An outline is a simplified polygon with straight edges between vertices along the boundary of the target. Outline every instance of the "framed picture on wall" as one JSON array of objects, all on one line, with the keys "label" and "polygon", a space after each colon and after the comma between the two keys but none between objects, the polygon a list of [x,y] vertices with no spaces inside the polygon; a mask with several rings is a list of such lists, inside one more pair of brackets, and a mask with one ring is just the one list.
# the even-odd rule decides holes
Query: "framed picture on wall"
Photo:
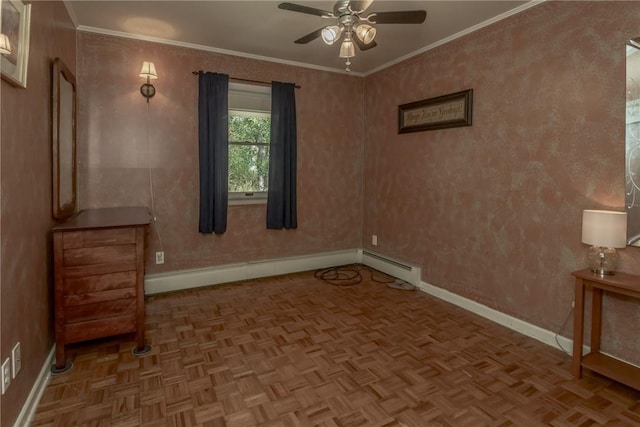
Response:
[{"label": "framed picture on wall", "polygon": [[8,41],[8,47],[9,53],[4,53],[0,55],[0,70],[2,78],[20,87],[26,88],[28,63],[30,24],[30,17],[31,5],[21,0],[2,0],[0,11],[0,32],[4,41]]},{"label": "framed picture on wall", "polygon": [[463,91],[419,101],[401,105],[398,108],[398,134],[420,131],[432,130],[464,126],[471,126],[472,122],[472,112],[473,90],[469,89]]}]

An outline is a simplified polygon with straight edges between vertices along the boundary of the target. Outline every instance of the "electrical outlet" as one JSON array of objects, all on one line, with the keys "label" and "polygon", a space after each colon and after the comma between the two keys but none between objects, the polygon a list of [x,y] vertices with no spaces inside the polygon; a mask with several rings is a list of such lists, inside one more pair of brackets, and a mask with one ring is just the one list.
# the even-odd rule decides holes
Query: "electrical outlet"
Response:
[{"label": "electrical outlet", "polygon": [[574,299],[571,303],[571,307],[574,308],[575,308],[575,303]]},{"label": "electrical outlet", "polygon": [[156,252],[156,264],[164,264],[164,253],[163,251],[160,251]]},{"label": "electrical outlet", "polygon": [[8,388],[11,382],[11,369],[10,358],[7,358],[2,364],[0,375],[1,377],[1,391],[3,395]]},{"label": "electrical outlet", "polygon": [[373,246],[377,246],[378,242],[378,240],[377,235],[372,235],[372,244]]},{"label": "electrical outlet", "polygon": [[12,350],[11,358],[12,362],[12,379],[16,379],[15,378],[21,369],[21,349],[20,342],[18,342],[14,347]]}]

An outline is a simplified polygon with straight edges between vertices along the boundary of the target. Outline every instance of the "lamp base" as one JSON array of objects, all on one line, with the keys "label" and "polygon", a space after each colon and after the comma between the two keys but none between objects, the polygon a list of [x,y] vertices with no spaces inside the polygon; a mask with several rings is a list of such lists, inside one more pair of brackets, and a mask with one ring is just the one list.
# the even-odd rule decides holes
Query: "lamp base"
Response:
[{"label": "lamp base", "polygon": [[593,273],[597,274],[602,277],[606,275],[615,275],[615,271],[613,271],[601,269],[592,268],[591,270]]},{"label": "lamp base", "polygon": [[601,276],[614,274],[619,262],[619,255],[615,248],[596,246],[591,246],[587,254],[587,263],[590,269],[595,273]]}]

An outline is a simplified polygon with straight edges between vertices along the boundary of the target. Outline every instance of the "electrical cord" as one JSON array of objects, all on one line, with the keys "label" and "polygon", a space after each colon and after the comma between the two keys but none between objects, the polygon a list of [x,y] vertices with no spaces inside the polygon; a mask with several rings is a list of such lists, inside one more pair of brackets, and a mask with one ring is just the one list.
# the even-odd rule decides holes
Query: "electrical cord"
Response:
[{"label": "electrical cord", "polygon": [[[342,266],[326,268],[317,270],[314,275],[315,278],[335,286],[354,286],[362,282],[363,278],[361,271],[365,271],[369,272],[370,278],[374,282],[386,284],[394,283],[397,279],[379,272],[361,264],[351,264]],[[377,279],[376,275],[385,277],[382,279]]]},{"label": "electrical cord", "polygon": [[147,109],[146,132],[146,143],[147,165],[149,182],[151,209],[151,213],[153,225],[153,228],[158,239],[160,248],[160,251],[164,251],[162,239],[159,232],[157,225],[158,220],[157,220],[155,207],[153,179],[152,175],[151,162],[150,158],[151,156],[150,150],[149,133],[149,126],[150,108],[149,103],[147,98]]},{"label": "electrical cord", "polygon": [[556,332],[554,337],[557,345],[565,354],[570,355],[570,353],[565,349],[564,349],[560,343],[558,338],[560,333],[562,332],[571,316],[574,310],[574,308],[572,308],[569,312],[563,323],[558,331],[559,332]]}]

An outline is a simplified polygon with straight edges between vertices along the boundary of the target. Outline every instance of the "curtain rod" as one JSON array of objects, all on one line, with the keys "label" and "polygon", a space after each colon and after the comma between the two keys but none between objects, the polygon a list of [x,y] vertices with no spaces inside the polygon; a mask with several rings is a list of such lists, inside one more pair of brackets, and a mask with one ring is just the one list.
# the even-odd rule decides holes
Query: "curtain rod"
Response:
[{"label": "curtain rod", "polygon": [[[246,79],[243,78],[229,77],[230,80],[237,81],[253,83],[261,84],[266,85],[271,85],[271,82],[262,81],[258,80]],[[192,74],[197,75],[201,72],[199,71],[192,71]],[[302,87],[294,83],[294,88],[298,89]]]}]

